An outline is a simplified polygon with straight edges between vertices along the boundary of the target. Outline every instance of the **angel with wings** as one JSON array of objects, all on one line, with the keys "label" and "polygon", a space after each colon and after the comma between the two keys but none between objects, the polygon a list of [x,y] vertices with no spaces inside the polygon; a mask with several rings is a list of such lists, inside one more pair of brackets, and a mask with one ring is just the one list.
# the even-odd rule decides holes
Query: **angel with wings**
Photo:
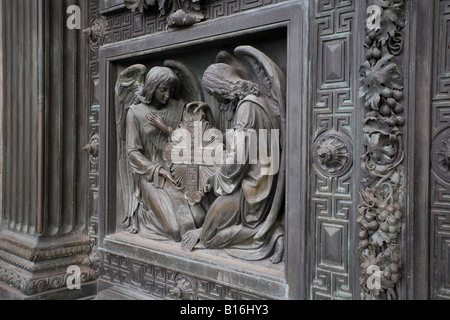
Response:
[{"label": "angel with wings", "polygon": [[181,121],[186,102],[194,100],[201,100],[199,85],[195,77],[185,66],[173,61],[167,61],[164,67],[154,67],[147,74],[143,85],[139,86],[138,77],[145,73],[145,67],[139,65],[128,68],[119,76],[116,88],[116,115],[119,144],[123,146],[119,151],[119,169],[122,182],[126,215],[123,225],[133,233],[138,233],[144,237],[155,240],[171,240],[179,243],[185,233],[202,226],[205,215],[204,207],[197,205],[193,206],[188,203],[163,158],[163,153],[167,145],[171,134]]},{"label": "angel with wings", "polygon": [[284,253],[284,229],[282,225],[281,209],[284,197],[285,163],[284,143],[285,131],[285,104],[286,87],[284,74],[274,62],[259,50],[249,46],[242,46],[235,50],[236,55],[244,57],[253,66],[256,82],[243,78],[248,72],[242,69],[243,64],[230,55],[220,54],[217,60],[221,62],[211,65],[203,75],[203,86],[206,91],[224,105],[232,106],[232,118],[230,122],[235,132],[243,132],[265,130],[269,132],[280,130],[281,141],[278,146],[279,150],[270,151],[281,156],[279,173],[274,175],[265,174],[268,164],[250,161],[248,153],[244,164],[236,160],[238,148],[244,148],[248,151],[248,146],[233,146],[226,157],[232,160],[226,161],[217,173],[210,178],[211,188],[217,197],[209,209],[202,228],[187,232],[183,238],[183,248],[189,251],[195,248],[223,249],[232,256],[247,260],[257,261],[271,257],[273,263],[281,263]]}]

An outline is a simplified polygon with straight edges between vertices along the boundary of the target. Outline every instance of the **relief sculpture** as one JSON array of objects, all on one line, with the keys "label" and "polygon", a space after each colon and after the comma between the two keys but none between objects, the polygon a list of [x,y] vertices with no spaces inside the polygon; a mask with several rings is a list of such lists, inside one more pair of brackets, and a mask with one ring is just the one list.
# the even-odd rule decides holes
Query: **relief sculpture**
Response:
[{"label": "relief sculpture", "polygon": [[127,108],[125,103],[117,108],[125,113],[120,117],[118,128],[122,128],[125,120],[124,145],[119,155],[126,158],[127,163],[126,167],[131,176],[122,187],[125,191],[125,198],[128,199],[127,215],[124,221],[124,227],[131,228],[132,233],[139,233],[143,236],[156,240],[172,240],[176,242],[180,242],[185,232],[197,228],[202,225],[205,213],[201,206],[190,206],[183,193],[173,178],[167,165],[163,158],[163,153],[173,131],[179,124],[182,118],[185,103],[181,92],[192,92],[184,86],[175,72],[167,67],[155,67],[148,72],[142,89],[135,91],[129,86],[129,82],[136,79],[129,79],[122,81],[121,76],[131,71],[126,69],[119,77],[117,88],[119,100],[121,90],[125,91],[127,95],[133,95],[134,102]]},{"label": "relief sculpture", "polygon": [[[135,65],[127,69],[119,76],[116,89],[116,105],[120,172],[126,215],[123,226],[131,232],[153,240],[170,240],[181,244],[182,248],[187,251],[206,249],[223,250],[231,256],[244,260],[257,261],[269,258],[275,265],[284,259],[284,232],[283,207],[285,187],[285,130],[286,86],[284,73],[272,60],[259,50],[249,46],[236,47],[234,55],[224,52],[219,53],[215,63],[205,70],[201,84],[189,68],[178,61],[166,61],[165,67],[154,67],[147,73],[144,84],[141,79],[146,72],[144,66]],[[204,102],[203,90],[215,98],[220,106],[215,111],[221,117],[215,121],[211,107]],[[215,126],[219,123],[220,130]]]}]

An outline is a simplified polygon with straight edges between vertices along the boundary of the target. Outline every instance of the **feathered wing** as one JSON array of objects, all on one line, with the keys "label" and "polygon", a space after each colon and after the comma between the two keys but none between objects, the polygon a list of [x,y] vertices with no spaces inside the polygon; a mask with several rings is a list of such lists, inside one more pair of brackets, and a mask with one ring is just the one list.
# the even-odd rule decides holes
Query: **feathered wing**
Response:
[{"label": "feathered wing", "polygon": [[235,54],[246,59],[251,65],[257,77],[258,83],[262,92],[267,96],[275,115],[276,115],[281,119],[285,119],[286,115],[286,77],[284,73],[276,63],[271,60],[268,56],[255,48],[250,46],[240,46],[235,49]]},{"label": "feathered wing", "polygon": [[250,71],[248,67],[242,61],[238,59],[233,55],[226,51],[222,51],[217,55],[216,59],[216,63],[222,63],[227,64],[232,67],[233,67],[242,79],[250,81],[255,81],[255,80]]},{"label": "feathered wing", "polygon": [[280,138],[281,158],[280,167],[275,194],[271,210],[266,220],[262,226],[255,239],[262,239],[269,233],[277,220],[284,200],[285,188],[286,160],[285,140],[286,136],[286,77],[284,73],[277,64],[266,55],[253,47],[249,46],[240,46],[235,49],[235,54],[246,59],[252,67],[256,75],[261,94],[264,94],[268,100],[273,113],[278,117],[280,124]]},{"label": "feathered wing", "polygon": [[165,67],[172,69],[178,77],[181,83],[181,87],[179,95],[179,98],[187,103],[195,101],[204,101],[204,96],[202,87],[198,79],[190,68],[182,62],[173,60],[168,60],[164,62]]},{"label": "feathered wing", "polygon": [[[124,208],[125,208],[125,218],[123,224],[126,229],[131,225],[131,219],[138,207],[138,202],[134,194],[135,190],[135,186],[131,168],[128,162],[126,151],[126,120],[129,107],[134,104],[136,94],[141,92],[143,87],[144,78],[147,70],[145,66],[138,64],[130,67],[121,72],[117,80],[115,90],[115,102],[116,124],[118,163],[119,175],[122,188]],[[132,231],[137,233],[137,230]]]}]

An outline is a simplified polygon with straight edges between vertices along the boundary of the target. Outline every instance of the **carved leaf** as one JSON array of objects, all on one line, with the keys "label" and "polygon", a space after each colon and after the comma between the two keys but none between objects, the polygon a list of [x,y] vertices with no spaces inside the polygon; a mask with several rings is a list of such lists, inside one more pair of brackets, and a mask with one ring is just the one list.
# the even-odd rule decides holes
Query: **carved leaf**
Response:
[{"label": "carved leaf", "polygon": [[360,78],[362,85],[359,92],[360,98],[366,97],[366,99],[370,104],[373,110],[378,110],[381,99],[381,92],[387,87],[392,89],[401,90],[403,89],[402,82],[402,77],[399,69],[396,63],[391,61],[394,57],[393,55],[387,54],[378,61],[375,65],[371,66],[367,60],[360,70]]},{"label": "carved leaf", "polygon": [[370,208],[374,207],[376,205],[377,201],[377,199],[374,194],[373,190],[368,189],[366,190],[360,190],[360,195],[363,201],[364,205]]},{"label": "carved leaf", "polygon": [[382,11],[380,30],[379,29],[377,33],[377,37],[383,46],[391,37],[395,37],[395,35],[399,28],[403,28],[405,24],[404,21],[404,0],[374,0],[374,4],[379,6],[384,9]]},{"label": "carved leaf", "polygon": [[398,150],[397,146],[390,141],[389,136],[384,135],[380,134],[374,134],[367,137],[368,143],[368,152],[370,155],[371,160],[378,164],[383,165],[391,164],[395,160]]}]

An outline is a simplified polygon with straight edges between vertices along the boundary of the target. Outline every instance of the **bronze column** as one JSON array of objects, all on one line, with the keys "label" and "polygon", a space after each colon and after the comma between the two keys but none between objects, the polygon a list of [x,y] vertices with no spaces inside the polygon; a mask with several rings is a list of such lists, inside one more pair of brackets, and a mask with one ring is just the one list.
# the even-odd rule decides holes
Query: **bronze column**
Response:
[{"label": "bronze column", "polygon": [[[2,0],[4,77],[3,114],[5,124],[3,132],[5,150],[4,155],[3,199],[2,222],[0,232],[0,299],[76,299],[96,295],[96,272],[83,264],[91,251],[91,241],[88,236],[88,217],[86,189],[88,177],[88,160],[82,149],[88,139],[87,134],[89,97],[81,91],[86,85],[88,75],[87,50],[88,44],[81,30],[69,30],[65,21],[71,16],[66,13],[68,6],[76,4],[80,7],[82,24],[86,25],[87,1],[15,0]],[[68,284],[78,287],[80,282],[79,289],[70,290]]]}]

